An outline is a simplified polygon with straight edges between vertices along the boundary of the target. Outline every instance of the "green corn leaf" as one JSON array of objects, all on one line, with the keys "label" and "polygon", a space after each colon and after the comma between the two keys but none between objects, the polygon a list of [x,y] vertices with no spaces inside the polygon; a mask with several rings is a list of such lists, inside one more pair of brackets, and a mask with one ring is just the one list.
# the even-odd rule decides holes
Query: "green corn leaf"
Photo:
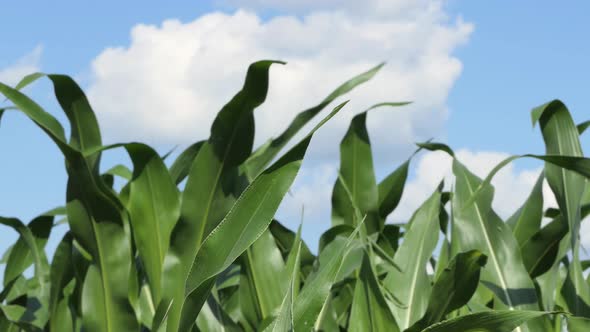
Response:
[{"label": "green corn leaf", "polygon": [[176,184],[181,183],[188,175],[191,166],[200,149],[205,142],[206,141],[200,141],[191,145],[182,152],[176,159],[170,168],[170,175]]},{"label": "green corn leaf", "polygon": [[404,187],[407,180],[410,160],[407,160],[378,184],[378,194],[379,200],[378,204],[379,210],[379,215],[382,220],[385,220],[390,213],[397,207],[402,196]]},{"label": "green corn leaf", "polygon": [[323,252],[324,248],[335,239],[340,236],[347,237],[351,235],[354,232],[355,228],[350,225],[343,224],[339,225],[333,226],[326,231],[320,236],[319,245],[319,253]]},{"label": "green corn leaf", "polygon": [[69,175],[66,194],[68,219],[73,235],[92,256],[94,265],[88,271],[83,289],[82,306],[85,327],[91,330],[113,331],[120,330],[134,331],[138,328],[134,313],[127,300],[127,284],[120,280],[128,280],[130,254],[130,245],[123,228],[124,218],[123,207],[114,194],[99,178],[98,171],[99,154],[92,154],[87,157],[79,150],[92,151],[101,143],[95,116],[78,86],[71,79],[57,77],[54,85],[58,99],[72,125],[71,145],[66,142],[63,128],[59,122],[28,97],[18,91],[0,83],[0,91],[17,107],[41,128],[55,143],[65,156]]},{"label": "green corn leaf", "polygon": [[292,248],[287,258],[286,263],[285,274],[287,278],[291,280],[288,286],[287,291],[291,290],[293,294],[293,298],[298,297],[301,280],[300,278],[301,264],[301,254],[303,251],[304,243],[301,238],[302,229],[302,225],[300,224],[293,243]]},{"label": "green corn leaf", "polygon": [[[296,247],[296,243],[301,239],[301,235],[292,231],[284,226],[276,220],[273,220],[270,225],[269,229],[273,235],[278,246],[282,253],[284,259],[288,261],[292,255]],[[312,266],[316,258],[311,252],[309,248],[305,243],[301,241],[301,257],[300,257],[302,273],[307,276],[307,269],[311,269]]]},{"label": "green corn leaf", "polygon": [[443,143],[430,142],[426,142],[424,143],[416,143],[417,147],[423,148],[430,151],[439,151],[437,150],[443,151],[450,155],[451,157],[455,157],[454,151],[447,145]]},{"label": "green corn leaf", "polygon": [[579,135],[581,135],[586,131],[589,126],[590,128],[590,120],[589,120],[587,121],[586,121],[577,125],[576,127],[578,131]]},{"label": "green corn leaf", "polygon": [[138,316],[138,320],[145,326],[150,326],[153,320],[155,313],[155,308],[154,303],[158,303],[153,298],[152,294],[148,285],[144,284],[140,289],[137,301],[137,307],[136,311]]},{"label": "green corn leaf", "polygon": [[[581,219],[581,213],[580,206],[586,183],[583,177],[578,174],[552,164],[546,163],[545,168],[545,176],[557,200],[559,208],[569,227],[570,240],[573,251],[573,259],[569,270],[570,280],[575,290],[566,299],[572,314],[590,318],[590,288],[583,278],[579,258],[579,231]],[[531,113],[533,124],[539,122],[546,148],[546,154],[576,157],[582,157],[583,155],[579,138],[579,133],[566,106],[558,99],[535,108]]]},{"label": "green corn leaf", "polygon": [[300,239],[301,228],[300,226],[297,235],[296,245],[295,245],[287,263],[286,271],[290,277],[289,286],[286,291],[277,315],[269,326],[264,329],[264,332],[277,332],[294,331],[295,325],[293,318],[293,313],[294,299],[298,296],[299,280],[299,271],[302,243]]},{"label": "green corn leaf", "polygon": [[556,314],[551,312],[531,311],[518,310],[514,311],[504,310],[489,311],[470,314],[447,320],[441,323],[434,324],[421,332],[446,332],[450,331],[473,332],[510,332],[516,329],[525,322],[547,315]]},{"label": "green corn leaf", "polygon": [[567,317],[567,324],[568,332],[582,332],[589,331],[590,329],[590,319],[582,317],[570,316],[571,317]]},{"label": "green corn leaf", "polygon": [[[482,182],[479,178],[467,170],[456,158],[453,162],[453,172],[456,178],[455,191],[452,200],[453,221],[452,232],[452,252],[472,250],[481,250],[489,259],[482,276],[482,281],[496,296],[497,300],[493,305],[499,309],[538,309],[537,299],[533,284],[524,266],[518,245],[508,225],[503,222],[491,208],[494,189],[490,184],[485,185],[470,205],[470,200]],[[517,332],[523,331],[520,327]]]},{"label": "green corn leaf", "polygon": [[39,332],[43,332],[43,329],[28,322],[23,320],[23,316],[25,316],[27,309],[21,306],[17,305],[0,305],[0,317],[5,317],[7,321],[13,325],[18,328],[13,331]]},{"label": "green corn leaf", "polygon": [[[370,143],[366,127],[366,111],[355,116],[351,121],[350,126],[340,145],[340,176],[336,181],[332,195],[332,225],[346,224],[356,228],[359,222],[353,206],[357,207],[361,216],[367,215],[366,226],[369,233],[380,231],[381,223],[378,217],[378,190],[373,167],[373,160]],[[347,185],[350,194],[346,192],[343,182]]]},{"label": "green corn leaf", "polygon": [[130,182],[130,190],[128,204],[130,220],[136,246],[146,272],[151,293],[156,304],[160,302],[161,295],[162,275],[164,259],[168,251],[172,230],[180,215],[180,195],[163,161],[156,151],[146,145],[138,143],[124,145],[134,165],[133,177]]},{"label": "green corn leaf", "polygon": [[236,181],[235,176],[238,167],[251,154],[254,137],[254,109],[264,102],[267,94],[270,66],[278,61],[259,61],[250,65],[242,89],[220,111],[213,123],[209,139],[200,147],[190,167],[186,185],[182,198],[180,217],[173,231],[169,252],[165,260],[163,293],[168,303],[173,299],[167,327],[168,331],[176,331],[184,295],[184,284],[195,256],[204,239],[222,220],[235,202],[235,185],[231,181]]},{"label": "green corn leaf", "polygon": [[448,314],[452,311],[458,309],[466,304],[470,299],[474,293],[479,282],[481,269],[485,266],[488,257],[476,250],[466,252],[457,254],[450,262],[448,266],[443,270],[436,280],[429,297],[427,309],[423,317],[408,329],[404,332],[419,332],[431,325],[439,322]]},{"label": "green corn leaf", "polygon": [[200,332],[238,332],[243,330],[232,320],[217,301],[213,295],[210,295],[197,318],[197,326]]},{"label": "green corn leaf", "polygon": [[[564,104],[558,100],[553,101],[533,109],[532,114],[533,124],[539,122],[545,143],[547,155],[557,155],[578,157],[582,157],[583,155],[579,139],[579,134],[569,112]],[[571,234],[572,246],[574,250],[579,237],[580,217],[580,202],[585,186],[585,181],[581,176],[575,173],[551,164],[545,164],[545,175],[550,186],[556,197],[559,207],[568,223]]]},{"label": "green corn leaf", "polygon": [[15,87],[16,90],[21,90],[23,89],[37,80],[45,76],[45,74],[37,72],[38,73],[34,73],[27,75],[20,80]]},{"label": "green corn leaf", "polygon": [[120,164],[114,166],[107,170],[104,174],[109,174],[114,176],[118,176],[123,179],[128,181],[132,179],[134,173],[125,166]]},{"label": "green corn leaf", "polygon": [[554,264],[558,256],[561,240],[565,237],[568,232],[568,227],[566,221],[561,217],[555,219],[530,237],[529,239],[522,244],[521,249],[524,264],[533,279],[547,272]]},{"label": "green corn leaf", "polygon": [[255,150],[245,163],[243,167],[246,174],[249,179],[253,179],[257,175],[276,157],[282,148],[310,121],[327,106],[337,98],[349,92],[359,85],[368,81],[379,71],[384,64],[381,64],[371,69],[352,78],[341,85],[326,97],[322,102],[315,106],[299,113],[292,121],[285,131],[275,138],[270,140]]},{"label": "green corn leaf", "polygon": [[359,245],[358,240],[355,239],[362,225],[361,223],[347,239],[341,237],[337,240],[332,241],[320,255],[319,262],[320,260],[319,268],[313,274],[309,276],[294,303],[293,314],[293,319],[295,323],[295,327],[294,331],[308,331],[315,327],[321,312],[324,308],[330,295],[330,291],[333,285],[336,281],[343,261],[351,250]]},{"label": "green corn leaf", "polygon": [[390,224],[386,224],[383,229],[381,233],[382,237],[388,241],[390,245],[394,252],[398,250],[399,244],[398,245],[400,238],[401,240],[402,234],[401,229],[399,225]]},{"label": "green corn leaf", "polygon": [[427,274],[426,267],[438,241],[439,227],[439,214],[441,194],[438,188],[413,215],[410,222],[410,227],[405,236],[404,240],[394,256],[394,261],[402,270],[391,269],[383,283],[391,294],[402,303],[405,307],[394,307],[393,312],[400,329],[404,330],[421,318],[426,310],[431,289],[430,281]]},{"label": "green corn leaf", "polygon": [[[21,235],[10,251],[10,255],[8,256],[4,273],[4,277],[3,281],[5,286],[10,282],[19,276],[30,266],[34,263],[34,255],[28,244],[26,239]],[[34,219],[27,225],[35,241],[36,247],[40,250],[44,249],[53,226],[53,216],[41,216]]]},{"label": "green corn leaf", "polygon": [[380,286],[370,262],[369,255],[365,252],[362,260],[362,264],[355,288],[351,311],[349,331],[400,331],[391,311],[385,299]]},{"label": "green corn leaf", "polygon": [[514,235],[520,247],[522,247],[524,243],[540,229],[543,215],[543,197],[542,188],[544,177],[542,173],[538,178],[533,188],[531,193],[525,202],[506,222],[512,229]]},{"label": "green corn leaf", "polygon": [[446,235],[442,240],[443,240],[438,257],[436,263],[434,274],[434,279],[437,280],[444,271],[449,263],[450,259],[450,242]]},{"label": "green corn leaf", "polygon": [[74,316],[73,318],[69,302],[70,297],[65,297],[59,301],[56,307],[54,312],[52,313],[49,327],[50,331],[70,332],[74,332]]},{"label": "green corn leaf", "polygon": [[57,247],[51,263],[50,272],[50,292],[49,305],[50,319],[52,324],[55,325],[53,317],[57,316],[57,311],[62,312],[61,318],[64,313],[65,315],[66,308],[58,308],[63,305],[59,303],[63,298],[63,289],[74,277],[74,264],[72,256],[73,244],[72,245],[73,238],[71,233],[67,232]]},{"label": "green corn leaf", "polygon": [[[44,326],[49,317],[48,305],[50,289],[49,282],[49,264],[42,245],[48,240],[43,238],[43,230],[40,238],[36,236],[40,234],[34,233],[31,228],[25,225],[19,220],[15,218],[8,218],[0,217],[0,224],[13,228],[19,234],[26,246],[22,251],[29,251],[34,263],[34,286],[28,286],[27,293],[27,301],[25,310],[26,316],[21,319],[11,321],[39,327]],[[38,219],[41,223],[48,224],[50,228],[54,217],[49,216]],[[13,248],[11,254],[18,255],[18,252]],[[48,218],[48,221],[43,219]]]},{"label": "green corn leaf", "polygon": [[300,167],[307,148],[314,133],[319,128],[342,108],[347,103],[343,103],[338,106],[325,118],[300,142],[270,167],[257,177],[242,194],[227,215],[203,242],[194,260],[186,283],[185,294],[185,303],[182,313],[180,331],[187,331],[194,322],[195,310],[199,309],[206,299],[207,290],[213,285],[214,277],[223,271],[257,239],[270,223],[279,205],[295,178]]},{"label": "green corn leaf", "polygon": [[252,326],[257,326],[260,321],[272,316],[274,312],[281,304],[283,300],[284,294],[288,286],[289,275],[285,275],[285,271],[286,267],[280,251],[277,247],[272,234],[267,230],[260,235],[260,236],[244,254],[240,258],[240,304],[242,308],[242,313]]}]

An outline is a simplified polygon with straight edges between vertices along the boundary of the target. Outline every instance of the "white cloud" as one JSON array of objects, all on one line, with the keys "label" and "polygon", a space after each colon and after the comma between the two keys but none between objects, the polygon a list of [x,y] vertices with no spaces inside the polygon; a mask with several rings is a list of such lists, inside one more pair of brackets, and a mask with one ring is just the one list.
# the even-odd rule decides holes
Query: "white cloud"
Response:
[{"label": "white cloud", "polygon": [[414,15],[427,11],[436,11],[442,15],[444,15],[440,10],[444,3],[442,0],[368,0],[361,1],[353,0],[323,0],[319,1],[315,0],[218,0],[218,2],[239,8],[246,8],[258,10],[263,10],[267,9],[276,10],[280,12],[284,11],[304,13],[308,13],[311,11],[338,11],[352,14],[356,17],[384,17],[388,18],[405,17],[410,13]]},{"label": "white cloud", "polygon": [[257,142],[281,131],[297,112],[317,103],[343,81],[385,60],[389,63],[373,80],[347,97],[352,99],[346,110],[325,127],[315,141],[316,158],[322,156],[335,157],[339,140],[353,114],[376,102],[387,101],[414,100],[415,104],[402,110],[378,111],[369,117],[369,126],[376,150],[407,151],[412,141],[442,135],[447,115],[446,100],[450,89],[461,71],[461,62],[451,55],[455,48],[466,41],[472,29],[471,25],[459,19],[448,20],[442,6],[434,6],[424,1],[416,2],[402,1],[397,12],[384,17],[373,15],[361,17],[350,11],[322,11],[316,8],[301,17],[285,15],[263,20],[253,12],[239,10],[232,14],[213,13],[202,16],[191,22],[183,23],[176,20],[167,20],[160,26],[138,25],[132,29],[130,45],[105,49],[92,63],[93,78],[88,95],[110,140],[146,139],[152,142],[186,143],[207,137],[212,119],[221,106],[240,89],[248,63],[260,59],[280,59],[290,62],[285,66],[274,66],[271,70],[271,80],[268,101],[257,112]]},{"label": "white cloud", "polygon": [[42,46],[38,45],[30,52],[21,57],[16,61],[12,64],[5,68],[0,69],[0,82],[13,86],[15,85],[25,76],[32,73],[40,71],[40,60],[43,50]]}]

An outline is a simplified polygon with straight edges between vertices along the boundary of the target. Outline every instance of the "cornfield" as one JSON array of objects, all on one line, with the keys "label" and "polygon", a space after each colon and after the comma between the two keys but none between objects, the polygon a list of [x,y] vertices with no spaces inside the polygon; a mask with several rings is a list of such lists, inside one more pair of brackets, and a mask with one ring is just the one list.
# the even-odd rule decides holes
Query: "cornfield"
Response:
[{"label": "cornfield", "polygon": [[[5,270],[0,298],[0,331],[204,331],[403,331],[412,332],[467,331],[590,331],[590,281],[584,274],[590,263],[581,258],[580,223],[590,212],[590,160],[583,156],[579,138],[590,123],[575,124],[566,106],[558,99],[531,110],[532,123],[539,126],[547,154],[512,156],[496,166],[486,178],[480,179],[455,158],[450,146],[430,141],[418,144],[417,150],[441,150],[453,157],[454,188],[447,192],[442,182],[405,224],[391,224],[384,222],[400,203],[412,156],[379,182],[375,177],[370,140],[365,123],[368,112],[377,107],[404,107],[404,102],[381,102],[354,116],[340,146],[340,169],[332,194],[332,227],[321,236],[316,256],[301,239],[301,228],[295,233],[273,217],[297,174],[314,133],[346,104],[339,104],[304,136],[299,133],[335,100],[371,78],[380,70],[382,64],[343,83],[320,103],[298,114],[283,133],[254,149],[254,110],[266,100],[270,67],[279,61],[261,61],[250,64],[242,89],[217,113],[208,138],[190,145],[173,161],[142,142],[103,145],[97,119],[81,88],[69,76],[37,73],[26,77],[14,87],[0,83],[0,93],[7,99],[0,113],[22,112],[52,140],[62,153],[68,177],[65,203],[25,223],[17,218],[0,217],[0,223],[16,231],[20,237],[2,257]],[[494,174],[516,158],[535,158],[546,165],[525,203],[505,221],[492,210]],[[56,98],[69,121],[70,137],[66,138],[63,124],[20,90],[42,78],[50,79]],[[132,170],[119,164],[101,173],[101,153],[113,149],[124,149],[132,162]],[[66,222],[69,228],[50,259],[45,247],[54,225]],[[548,182],[559,208],[543,209],[542,181]],[[120,189],[114,186],[115,177],[124,182]]]}]

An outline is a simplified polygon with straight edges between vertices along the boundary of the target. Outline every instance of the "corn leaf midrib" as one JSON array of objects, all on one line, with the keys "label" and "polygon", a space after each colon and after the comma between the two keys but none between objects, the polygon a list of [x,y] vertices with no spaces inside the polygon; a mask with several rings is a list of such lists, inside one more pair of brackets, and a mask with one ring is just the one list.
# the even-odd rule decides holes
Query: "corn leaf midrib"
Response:
[{"label": "corn leaf midrib", "polygon": [[[495,251],[495,249],[490,241],[487,228],[486,228],[480,209],[478,201],[474,202],[474,206],[476,210],[478,218],[478,224],[479,224],[483,234],[491,257],[494,264],[494,270],[499,278],[502,288],[504,294],[508,303],[510,310],[514,309],[514,305],[512,304],[512,300],[507,290],[508,286],[498,262]],[[474,193],[473,189],[465,172],[462,172],[462,174],[470,192],[470,195]],[[520,327],[518,330],[520,331]]]}]

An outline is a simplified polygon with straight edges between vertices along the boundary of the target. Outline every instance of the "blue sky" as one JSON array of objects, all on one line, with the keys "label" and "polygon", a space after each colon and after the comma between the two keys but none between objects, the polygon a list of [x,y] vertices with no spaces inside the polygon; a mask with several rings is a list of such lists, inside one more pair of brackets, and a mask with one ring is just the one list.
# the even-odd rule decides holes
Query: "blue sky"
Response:
[{"label": "blue sky", "polygon": [[[590,25],[585,14],[590,10],[588,1],[567,1],[567,6],[553,1],[390,1],[401,5],[377,11],[380,0],[368,1],[365,9],[359,10],[353,1],[332,2],[255,0],[183,1],[164,4],[156,1],[103,1],[83,4],[73,1],[42,2],[23,0],[2,6],[3,29],[0,34],[4,47],[0,59],[0,80],[10,79],[10,70],[17,68],[69,74],[89,90],[108,142],[146,139],[163,152],[177,144],[184,145],[205,136],[211,116],[239,88],[247,59],[278,56],[289,62],[285,69],[273,69],[278,94],[289,91],[294,96],[269,98],[283,113],[273,116],[271,107],[260,108],[261,134],[273,135],[274,123],[304,107],[312,105],[338,83],[384,59],[389,67],[374,84],[352,95],[352,109],[320,134],[293,189],[294,193],[279,214],[292,228],[298,223],[301,204],[306,206],[304,233],[313,248],[320,232],[329,227],[329,194],[337,165],[337,145],[352,113],[378,98],[400,99],[416,97],[415,107],[369,118],[369,127],[378,155],[376,165],[380,177],[395,168],[412,150],[411,142],[434,137],[461,151],[464,161],[482,175],[508,153],[544,152],[540,132],[531,128],[529,109],[554,98],[563,99],[578,122],[590,119],[590,101],[586,98],[590,74],[590,44],[585,42]],[[0,124],[0,150],[3,156],[3,168],[0,174],[0,215],[21,217],[24,221],[65,201],[65,174],[60,153],[45,136],[22,116],[14,113],[5,115]],[[406,217],[446,173],[448,161],[436,153],[418,156],[399,219]],[[506,194],[495,206],[506,216],[524,199],[541,166],[538,162],[522,161],[507,169],[496,183],[498,193]],[[54,114],[59,114],[49,83],[43,81],[26,91]],[[179,80],[201,92],[178,99],[186,103],[166,104],[166,83],[175,86]],[[123,153],[113,152],[104,157],[104,168],[119,162],[128,163]],[[0,234],[0,253],[17,237],[8,229]],[[173,122],[195,124],[182,130],[169,129]],[[202,107],[198,117],[179,110]],[[310,193],[319,193],[323,203],[310,202]],[[209,33],[202,33],[211,21],[218,25]],[[187,46],[193,37],[198,40],[198,47]],[[135,81],[138,87],[122,93]],[[160,39],[177,41],[168,46]],[[399,46],[391,36],[400,36]],[[149,105],[156,105],[160,108],[148,111]],[[134,115],[142,120],[131,122]]]}]

